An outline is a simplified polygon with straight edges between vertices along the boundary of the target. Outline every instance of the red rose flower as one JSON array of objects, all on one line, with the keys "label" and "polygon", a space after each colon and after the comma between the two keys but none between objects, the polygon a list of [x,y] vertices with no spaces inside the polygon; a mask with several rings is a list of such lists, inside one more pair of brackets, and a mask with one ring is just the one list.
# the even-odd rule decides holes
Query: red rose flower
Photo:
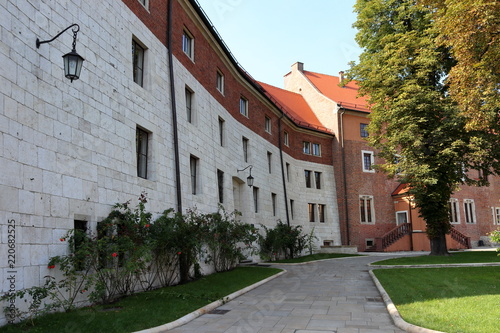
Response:
[{"label": "red rose flower", "polygon": [[51,269],[55,268],[55,265],[49,265],[48,268]]},{"label": "red rose flower", "polygon": [[180,251],[176,253],[179,255],[183,253]]},{"label": "red rose flower", "polygon": [[60,238],[61,243],[62,242],[65,241],[65,238]]},{"label": "red rose flower", "polygon": [[117,253],[115,251],[113,254],[112,252],[112,257],[117,257]]},{"label": "red rose flower", "polygon": [[146,224],[145,227],[148,228],[150,227],[150,224]]}]

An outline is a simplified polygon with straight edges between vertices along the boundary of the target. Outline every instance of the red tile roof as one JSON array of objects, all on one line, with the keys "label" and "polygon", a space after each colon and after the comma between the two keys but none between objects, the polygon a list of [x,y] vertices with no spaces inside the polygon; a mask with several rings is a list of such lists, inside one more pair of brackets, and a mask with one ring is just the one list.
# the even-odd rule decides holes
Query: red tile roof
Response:
[{"label": "red tile roof", "polygon": [[342,87],[338,85],[340,81],[339,77],[307,71],[303,71],[304,74],[319,91],[324,95],[339,104],[345,108],[350,109],[367,112],[371,112],[370,111],[367,105],[367,100],[365,96],[361,97],[357,97],[359,86],[353,81],[349,82],[346,86]]},{"label": "red tile roof", "polygon": [[407,183],[400,183],[397,188],[393,191],[391,195],[394,196],[401,195],[409,192],[409,188],[410,189]]},{"label": "red tile roof", "polygon": [[323,125],[304,99],[302,95],[276,87],[260,82],[258,82],[264,89],[266,93],[285,113],[289,117],[298,125],[307,127],[326,132],[331,133],[333,132]]}]

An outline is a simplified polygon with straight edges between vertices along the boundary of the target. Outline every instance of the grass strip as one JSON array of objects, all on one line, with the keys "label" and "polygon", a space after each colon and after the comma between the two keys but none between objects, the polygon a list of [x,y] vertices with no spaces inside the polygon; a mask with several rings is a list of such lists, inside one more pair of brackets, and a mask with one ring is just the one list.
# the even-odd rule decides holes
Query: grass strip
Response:
[{"label": "grass strip", "polygon": [[393,301],[404,320],[418,326],[450,333],[473,333],[498,332],[498,322],[500,318],[500,281],[499,277],[500,267],[462,267],[458,268],[411,268],[377,269],[373,271]]},{"label": "grass strip", "polygon": [[158,289],[129,296],[109,305],[101,305],[83,308],[65,313],[58,313],[46,315],[35,320],[35,326],[28,326],[20,324],[4,326],[0,328],[0,332],[87,332],[132,332],[161,325],[175,320],[202,307],[281,271],[279,269],[259,267],[239,267],[231,271],[210,275],[186,284]]},{"label": "grass strip", "polygon": [[450,256],[432,256],[428,255],[396,258],[389,259],[373,263],[373,265],[413,265],[436,264],[449,264],[472,263],[500,263],[500,256],[497,256],[497,252],[493,250],[494,251],[481,251],[459,252],[452,253]]},{"label": "grass strip", "polygon": [[287,259],[275,261],[272,263],[301,263],[319,260],[328,259],[340,258],[349,257],[361,256],[362,255],[354,254],[353,254],[331,253],[318,253],[316,254],[308,255],[296,258],[291,259]]}]

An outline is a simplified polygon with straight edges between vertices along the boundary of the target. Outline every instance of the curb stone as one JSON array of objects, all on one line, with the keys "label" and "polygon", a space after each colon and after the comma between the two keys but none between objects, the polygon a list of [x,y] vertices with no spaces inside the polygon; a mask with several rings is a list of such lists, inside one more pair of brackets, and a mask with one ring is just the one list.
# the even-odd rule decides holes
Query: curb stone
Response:
[{"label": "curb stone", "polygon": [[235,292],[225,297],[220,300],[215,301],[176,320],[156,327],[149,328],[144,330],[133,332],[134,333],[158,333],[166,331],[183,325],[187,323],[204,314],[205,314],[243,294],[284,274],[288,271],[284,270],[283,271],[269,277]]}]

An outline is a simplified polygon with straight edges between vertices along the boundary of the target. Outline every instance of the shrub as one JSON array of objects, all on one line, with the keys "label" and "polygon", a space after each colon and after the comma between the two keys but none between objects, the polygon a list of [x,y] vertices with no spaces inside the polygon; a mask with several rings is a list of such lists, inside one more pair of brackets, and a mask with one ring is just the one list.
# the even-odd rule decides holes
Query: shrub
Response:
[{"label": "shrub", "polygon": [[[491,241],[498,244],[500,243],[500,229],[496,229],[498,230],[495,230],[490,233],[489,234]],[[500,255],[500,248],[497,248],[497,251],[499,257]]]},{"label": "shrub", "polygon": [[299,255],[307,246],[312,252],[312,241],[315,237],[312,232],[308,235],[302,234],[302,225],[292,227],[279,221],[274,228],[270,229],[264,226],[265,235],[259,235],[260,255],[263,260],[274,260],[283,258],[286,259],[292,259],[297,255]]}]

